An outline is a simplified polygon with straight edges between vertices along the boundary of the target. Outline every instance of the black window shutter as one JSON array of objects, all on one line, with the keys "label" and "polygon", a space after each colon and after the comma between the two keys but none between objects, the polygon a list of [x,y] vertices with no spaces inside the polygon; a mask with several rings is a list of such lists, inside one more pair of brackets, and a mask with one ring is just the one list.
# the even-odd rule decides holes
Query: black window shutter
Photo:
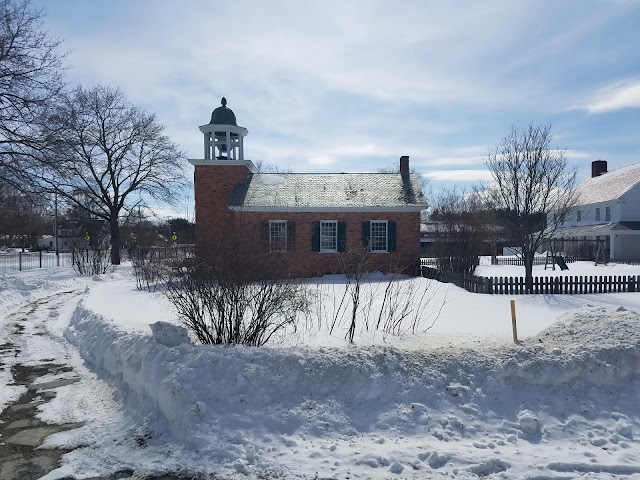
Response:
[{"label": "black window shutter", "polygon": [[388,224],[388,230],[387,234],[388,238],[387,237],[388,245],[388,252],[395,252],[396,250],[396,222],[389,219]]},{"label": "black window shutter", "polygon": [[294,221],[287,221],[287,251],[291,251],[295,249],[295,235],[296,225]]},{"label": "black window shutter", "polygon": [[263,248],[268,249],[269,247],[269,221],[262,221],[260,225],[260,237],[262,245]]},{"label": "black window shutter", "polygon": [[312,222],[312,237],[311,235],[312,251],[315,252],[319,252],[320,250],[320,223],[319,221],[316,221]]},{"label": "black window shutter", "polygon": [[367,249],[369,248],[370,238],[370,221],[365,221],[363,222],[362,223],[362,246]]},{"label": "black window shutter", "polygon": [[344,252],[346,249],[346,222],[342,221],[338,221],[337,226],[337,252]]}]

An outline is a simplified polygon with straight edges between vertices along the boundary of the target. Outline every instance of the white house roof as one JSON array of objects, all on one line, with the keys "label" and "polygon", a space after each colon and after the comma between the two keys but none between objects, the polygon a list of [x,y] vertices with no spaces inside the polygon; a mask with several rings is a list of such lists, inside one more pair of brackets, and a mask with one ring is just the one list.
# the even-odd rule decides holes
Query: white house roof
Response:
[{"label": "white house roof", "polygon": [[589,178],[580,185],[577,190],[578,198],[578,205],[584,205],[610,201],[619,199],[624,193],[640,183],[640,163],[636,163],[608,171],[600,176]]}]

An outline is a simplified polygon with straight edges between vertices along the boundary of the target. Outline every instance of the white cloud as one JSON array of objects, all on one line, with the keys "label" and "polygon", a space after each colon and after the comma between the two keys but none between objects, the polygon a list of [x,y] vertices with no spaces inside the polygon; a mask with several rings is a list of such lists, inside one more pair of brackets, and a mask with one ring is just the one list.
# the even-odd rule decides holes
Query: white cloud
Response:
[{"label": "white cloud", "polygon": [[602,89],[594,95],[592,99],[581,107],[591,113],[604,113],[629,108],[640,108],[640,78],[632,81],[622,83],[618,83]]},{"label": "white cloud", "polygon": [[435,171],[431,171],[423,174],[424,177],[430,180],[442,181],[461,182],[488,181],[492,180],[491,173],[487,170],[437,170]]},{"label": "white cloud", "polygon": [[[610,39],[631,7],[595,3],[584,9],[571,2],[559,2],[541,9],[537,0],[465,2],[460,6],[442,2],[408,1],[392,8],[382,0],[307,2],[303,5],[291,0],[228,2],[155,0],[87,2],[79,9],[74,3],[32,0],[48,9],[47,26],[64,40],[64,48],[69,50],[70,82],[118,84],[133,102],[157,113],[168,134],[194,158],[202,156],[202,138],[196,127],[206,122],[224,94],[240,123],[251,131],[244,148],[248,158],[290,167],[296,171],[369,171],[395,163],[402,154],[411,156],[411,166],[419,171],[447,172],[458,168],[480,168],[486,146],[501,138],[510,123],[555,121],[554,113],[578,102],[574,99],[592,87],[593,76],[585,74],[603,66],[631,64],[637,59],[633,31],[623,45]],[[568,139],[590,134],[580,124],[580,133],[567,128]],[[598,70],[612,83],[614,68]],[[536,11],[536,27],[528,28],[532,11]],[[628,103],[629,92],[620,92],[621,103]]]},{"label": "white cloud", "polygon": [[472,157],[446,157],[431,159],[429,159],[426,163],[429,167],[434,166],[462,166],[479,165],[484,163],[482,156],[474,156]]},{"label": "white cloud", "polygon": [[334,156],[328,155],[317,155],[310,158],[309,161],[310,164],[316,166],[324,166],[333,165],[336,163],[336,159]]},{"label": "white cloud", "polygon": [[592,153],[576,151],[577,150],[571,150],[568,149],[565,151],[565,155],[567,159],[578,159],[593,158],[594,156]]}]

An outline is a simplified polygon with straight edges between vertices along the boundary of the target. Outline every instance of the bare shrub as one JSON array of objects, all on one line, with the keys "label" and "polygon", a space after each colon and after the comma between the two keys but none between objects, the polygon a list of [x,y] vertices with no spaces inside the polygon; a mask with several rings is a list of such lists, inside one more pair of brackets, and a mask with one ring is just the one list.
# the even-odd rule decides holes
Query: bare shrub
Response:
[{"label": "bare shrub", "polygon": [[[437,312],[429,310],[437,289],[432,282],[420,284],[403,279],[394,274],[387,282],[383,297],[382,304],[378,311],[376,329],[381,330],[386,334],[401,336],[409,332],[415,334],[420,330],[426,331],[433,327],[445,302],[439,305]],[[432,318],[430,325],[423,329],[423,320]]]},{"label": "bare shrub", "polygon": [[100,242],[94,247],[89,249],[79,250],[72,250],[72,264],[75,272],[80,275],[99,275],[113,272],[115,267],[110,263],[110,250],[104,242]]},{"label": "bare shrub", "polygon": [[204,344],[240,344],[256,346],[264,345],[276,334],[288,326],[294,326],[298,317],[306,315],[309,309],[309,299],[306,286],[293,279],[282,270],[281,254],[263,251],[250,235],[236,229],[232,221],[224,228],[225,235],[212,239],[206,249],[201,248],[195,262],[174,271],[168,280],[166,294],[177,310],[187,328]]},{"label": "bare shrub", "polygon": [[308,310],[308,300],[304,286],[291,280],[265,279],[252,282],[220,281],[210,267],[202,265],[182,269],[168,280],[166,294],[178,311],[186,327],[204,344],[238,344],[261,346],[268,342],[273,335],[285,327],[294,324],[297,317]]},{"label": "bare shrub", "polygon": [[341,256],[340,265],[345,275],[344,288],[326,288],[330,284],[324,283],[325,291],[318,295],[317,313],[319,318],[330,313],[331,322],[330,334],[338,327],[348,321],[346,339],[353,343],[358,323],[366,331],[381,331],[385,334],[400,336],[409,332],[416,333],[424,326],[425,321],[435,315],[427,330],[433,326],[442,306],[436,311],[429,308],[437,289],[432,287],[433,282],[413,282],[403,274],[405,266],[396,260],[395,266],[390,266],[389,273],[380,278],[378,273],[370,273],[370,253],[365,249],[356,248],[348,250]]},{"label": "bare shrub", "polygon": [[347,293],[351,300],[351,320],[349,328],[346,335],[347,339],[352,343],[355,332],[358,309],[360,302],[362,283],[370,268],[369,253],[367,249],[363,247],[354,247],[341,254],[339,262],[342,270],[346,276],[347,280],[345,287],[345,297],[340,301],[343,302]]},{"label": "bare shrub", "polygon": [[183,267],[193,260],[192,253],[189,249],[175,247],[149,247],[135,246],[128,249],[128,256],[132,263],[137,286],[138,290],[145,290],[151,292],[156,291],[160,285],[164,284],[170,276],[173,270],[177,270]]}]

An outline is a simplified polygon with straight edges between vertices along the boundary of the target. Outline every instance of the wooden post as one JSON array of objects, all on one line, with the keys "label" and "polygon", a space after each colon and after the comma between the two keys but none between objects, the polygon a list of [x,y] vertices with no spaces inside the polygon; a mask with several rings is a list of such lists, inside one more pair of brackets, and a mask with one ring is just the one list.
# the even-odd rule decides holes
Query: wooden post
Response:
[{"label": "wooden post", "polygon": [[510,303],[511,307],[512,327],[513,339],[514,343],[518,343],[517,332],[516,315],[515,304],[515,300],[511,300]]}]

